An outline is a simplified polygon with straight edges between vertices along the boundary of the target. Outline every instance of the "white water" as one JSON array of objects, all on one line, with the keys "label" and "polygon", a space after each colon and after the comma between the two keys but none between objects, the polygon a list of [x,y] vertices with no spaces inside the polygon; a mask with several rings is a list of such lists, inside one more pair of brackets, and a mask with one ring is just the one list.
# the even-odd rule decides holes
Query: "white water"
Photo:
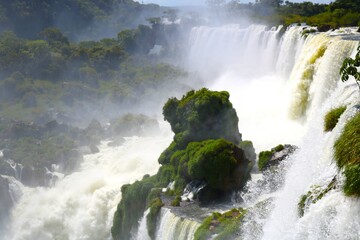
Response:
[{"label": "white water", "polygon": [[163,130],[166,132],[154,137],[135,137],[127,138],[125,143],[118,147],[108,147],[105,141],[99,146],[100,152],[96,154],[86,155],[79,171],[65,177],[57,182],[53,188],[25,188],[23,196],[12,212],[12,220],[9,234],[6,239],[17,240],[51,240],[56,239],[77,240],[81,239],[98,240],[111,239],[110,232],[114,212],[121,197],[120,189],[123,184],[130,183],[142,178],[143,174],[155,174],[158,168],[157,160],[161,152],[167,147],[171,140],[171,136],[168,130]]},{"label": "white water", "polygon": [[[217,90],[226,90],[230,92],[232,102],[239,116],[239,127],[244,139],[252,140],[258,152],[275,146],[280,143],[292,143],[301,147],[285,167],[287,171],[284,188],[271,193],[260,190],[249,198],[249,204],[253,204],[270,196],[274,198],[273,210],[268,218],[264,215],[259,226],[263,229],[253,235],[245,235],[243,239],[360,239],[360,200],[345,197],[340,190],[333,190],[326,196],[307,210],[302,218],[297,217],[297,204],[302,194],[306,193],[311,185],[326,185],[338,171],[332,160],[332,145],[345,123],[355,112],[353,105],[359,102],[359,95],[354,82],[345,84],[339,81],[338,71],[344,58],[352,53],[356,44],[336,38],[330,38],[322,34],[310,36],[305,40],[301,37],[301,28],[294,27],[287,31],[281,40],[277,39],[278,30],[268,30],[263,26],[253,26],[243,29],[236,25],[215,28],[201,27],[191,30],[188,68],[206,80],[207,87]],[[62,179],[52,188],[25,188],[23,196],[13,210],[9,234],[6,239],[42,240],[53,239],[75,240],[80,239],[110,239],[110,230],[113,214],[120,199],[120,185],[138,180],[145,174],[154,174],[158,168],[157,159],[161,152],[167,147],[171,140],[169,134],[150,138],[129,138],[123,146],[115,148],[108,148],[105,142],[100,145],[100,153],[86,156],[80,170]],[[156,239],[191,239],[198,226],[197,222],[177,217],[168,209],[162,209]],[[321,44],[325,44],[327,48],[323,56],[313,63],[314,73],[305,92],[308,96],[304,114],[292,121],[289,117],[290,113],[297,108],[296,99],[302,96],[297,87],[303,82],[302,75],[309,65],[309,61]],[[336,128],[330,133],[322,133],[323,116],[330,109],[345,104],[349,106]],[[145,214],[141,221],[137,239],[147,239]]]},{"label": "white water", "polygon": [[[231,100],[237,111],[239,118],[239,128],[243,135],[243,139],[253,140],[257,152],[274,146],[281,143],[292,143],[301,147],[285,166],[284,187],[272,193],[269,186],[257,185],[255,180],[249,183],[250,191],[245,204],[252,204],[273,197],[273,210],[268,217],[259,212],[252,215],[260,228],[258,232],[245,231],[241,239],[360,239],[360,201],[344,196],[340,188],[329,192],[325,197],[305,211],[304,217],[299,218],[297,205],[302,194],[306,193],[312,185],[326,186],[339,172],[333,161],[333,145],[345,123],[355,112],[354,105],[360,103],[359,92],[352,78],[347,84],[340,81],[339,69],[344,59],[352,54],[358,42],[341,40],[340,33],[332,33],[333,37],[325,33],[310,35],[305,39],[301,37],[302,27],[293,27],[288,30],[279,43],[273,43],[275,31],[263,33],[266,29],[260,26],[255,26],[245,29],[233,25],[219,28],[198,28],[193,30],[190,42],[190,59],[188,64],[198,69],[199,75],[205,77],[209,88],[230,91]],[[346,104],[348,108],[341,118],[336,128],[330,133],[323,133],[323,117],[330,109]],[[327,49],[320,55],[321,48]],[[275,49],[264,48],[264,46],[271,47]]]},{"label": "white water", "polygon": [[185,240],[189,239],[189,240],[193,239],[194,234],[196,230],[200,225],[199,223],[193,220],[181,218],[173,214],[170,209],[162,208],[160,218],[160,222],[157,229],[156,235],[156,239],[159,240],[165,239],[168,240]]}]

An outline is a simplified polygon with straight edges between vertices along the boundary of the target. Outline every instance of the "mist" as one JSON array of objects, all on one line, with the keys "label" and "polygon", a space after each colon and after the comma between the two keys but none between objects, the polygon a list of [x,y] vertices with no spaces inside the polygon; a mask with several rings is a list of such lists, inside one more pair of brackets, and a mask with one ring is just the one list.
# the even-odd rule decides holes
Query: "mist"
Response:
[{"label": "mist", "polygon": [[[161,167],[169,167],[158,160],[168,150],[176,132],[164,121],[163,108],[169,99],[182,99],[188,91],[206,88],[212,91],[227,91],[230,95],[230,104],[236,111],[240,141],[236,146],[250,162],[251,174],[244,188],[232,191],[226,201],[219,204],[214,201],[204,208],[195,195],[204,187],[203,180],[187,183],[183,196],[174,195],[175,180],[156,186],[165,205],[158,213],[154,239],[177,236],[181,239],[192,239],[203,220],[215,211],[225,212],[234,207],[248,209],[246,226],[253,224],[259,230],[252,233],[238,225],[245,239],[272,239],[281,238],[281,231],[272,231],[278,223],[297,229],[290,236],[303,233],[302,223],[311,224],[314,216],[327,226],[326,207],[345,198],[340,188],[332,188],[321,208],[324,216],[320,216],[311,208],[304,209],[307,218],[296,217],[297,199],[316,183],[325,188],[339,173],[332,161],[332,150],[320,151],[331,148],[346,122],[356,111],[354,107],[358,101],[353,83],[339,83],[339,68],[346,57],[355,56],[356,42],[359,38],[355,28],[326,31],[334,26],[325,26],[324,33],[317,28],[298,24],[289,25],[276,16],[279,6],[233,2],[208,4],[191,1],[159,1],[155,2],[115,1],[98,2],[91,0],[51,4],[39,3],[38,8],[18,0],[19,5],[0,2],[0,79],[0,234],[4,240],[29,239],[111,239],[121,201],[130,187],[160,177],[156,175]],[[129,234],[132,239],[150,239],[147,220],[151,211],[144,211],[149,205],[145,196],[143,206],[129,218],[134,223]],[[341,103],[349,106],[332,134],[321,131],[324,114]],[[285,148],[285,154],[265,173],[257,166],[260,153],[267,150],[275,156],[276,145]],[[319,177],[311,167],[311,161],[326,169]],[[324,10],[326,6],[312,4],[314,16]],[[297,11],[297,5],[287,4],[285,9],[292,14]],[[270,204],[265,213],[255,207],[259,204]],[[179,209],[169,203],[175,198],[179,199]],[[345,229],[343,223],[333,236]],[[303,182],[297,186],[298,175]]]}]

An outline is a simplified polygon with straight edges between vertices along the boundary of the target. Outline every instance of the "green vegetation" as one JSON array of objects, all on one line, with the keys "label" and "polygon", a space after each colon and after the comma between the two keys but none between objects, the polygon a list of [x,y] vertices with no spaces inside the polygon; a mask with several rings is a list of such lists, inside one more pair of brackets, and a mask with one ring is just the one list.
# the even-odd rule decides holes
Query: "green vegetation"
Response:
[{"label": "green vegetation", "polygon": [[146,219],[148,231],[148,233],[151,238],[151,239],[155,239],[156,228],[157,224],[158,217],[161,210],[161,209],[164,205],[161,199],[160,198],[156,198],[152,200],[150,204],[150,211]]},{"label": "green vegetation", "polygon": [[324,131],[328,132],[334,129],[337,124],[339,119],[343,113],[346,110],[346,106],[342,106],[331,110],[325,115],[324,122]]},{"label": "green vegetation", "polygon": [[327,46],[326,44],[321,44],[307,62],[306,67],[301,77],[301,81],[297,87],[296,92],[298,96],[293,103],[292,110],[292,117],[295,119],[305,116],[309,103],[310,94],[309,94],[311,83],[312,85],[315,69],[315,65],[316,61],[322,57],[325,53]]},{"label": "green vegetation", "polygon": [[[150,192],[155,186],[155,177],[144,176],[144,178],[140,181],[136,181],[135,183],[123,185],[121,188],[122,198],[120,202],[114,215],[113,222],[113,226],[111,229],[112,238],[116,239],[130,239],[130,234],[131,230],[137,228],[138,222],[146,208],[146,200]],[[153,202],[152,199],[147,199],[150,200],[154,204],[153,215],[156,211],[156,206],[158,202]]]},{"label": "green vegetation", "polygon": [[[130,185],[126,185],[122,191],[122,197],[114,217],[114,224],[112,228],[112,235],[114,239],[127,239],[132,229],[136,227],[139,219],[146,206],[146,199],[159,197],[159,190],[150,190],[154,188],[162,188],[168,186],[169,182],[175,181],[175,189],[171,193],[178,195],[171,204],[178,207],[181,201],[180,197],[186,184],[194,180],[206,181],[207,185],[199,200],[203,202],[208,202],[223,198],[234,189],[241,189],[249,177],[251,166],[250,162],[245,156],[244,151],[235,145],[231,140],[238,144],[241,140],[241,136],[238,130],[236,113],[229,101],[229,94],[225,92],[213,92],[206,89],[202,89],[198,91],[190,91],[180,100],[173,98],[168,100],[163,109],[164,118],[169,121],[175,134],[173,143],[160,155],[159,160],[161,167],[155,176],[145,178]],[[156,217],[162,204],[160,199],[153,202],[150,206],[152,213],[148,219],[148,226],[150,237],[154,234],[156,227]],[[224,229],[224,235],[229,230]]]},{"label": "green vegetation", "polygon": [[[234,239],[235,234],[239,232],[241,223],[246,213],[245,209],[240,208],[238,209],[233,209],[229,211],[222,214],[217,212],[212,213],[212,215],[206,218],[200,226],[196,231],[194,235],[194,240],[201,240],[214,239],[219,240]],[[211,237],[216,234],[216,238],[211,238]]]},{"label": "green vegetation", "polygon": [[271,149],[271,151],[263,151],[259,153],[258,165],[258,169],[261,171],[265,170],[270,166],[269,163],[269,162],[273,156],[276,152],[279,152],[285,149],[284,145],[281,145],[281,144]]},{"label": "green vegetation", "polygon": [[350,57],[345,59],[340,70],[340,74],[342,75],[342,81],[344,82],[348,80],[350,75],[354,77],[357,84],[360,90],[360,73],[357,69],[359,66],[360,68],[360,44],[357,49],[358,52],[357,53],[355,57],[355,59],[353,59]]},{"label": "green vegetation", "polygon": [[162,13],[159,6],[153,4],[149,5],[143,5],[135,1],[129,0],[66,0],[60,1],[44,0],[40,2],[35,0],[14,0],[12,1],[0,0],[0,25],[1,29],[12,30],[23,37],[32,38],[36,37],[43,29],[51,27],[56,27],[70,34],[71,38],[77,38],[80,32],[88,36],[95,36],[103,33],[104,25],[111,32],[118,32],[123,29],[133,27],[135,23],[145,22],[145,18],[153,16],[158,16]]},{"label": "green vegetation", "polygon": [[174,200],[171,202],[171,206],[175,207],[179,207],[181,202],[181,197],[180,196],[176,196]]},{"label": "green vegetation", "polygon": [[263,171],[267,165],[273,154],[273,152],[271,151],[263,151],[259,153],[258,167],[260,171]]},{"label": "green vegetation", "polygon": [[337,181],[335,176],[330,183],[325,187],[314,185],[310,187],[311,190],[306,193],[307,194],[302,195],[298,204],[298,212],[300,217],[304,216],[305,210],[309,205],[314,204],[320,200],[331,190],[335,189],[336,187]]},{"label": "green vegetation", "polygon": [[133,114],[127,114],[111,121],[109,131],[116,136],[121,136],[125,137],[129,136],[140,135],[144,134],[144,129],[151,130],[149,129],[156,130],[160,131],[159,130],[158,122],[154,119],[148,117],[148,116],[141,114],[137,115]]},{"label": "green vegetation", "polygon": [[307,25],[318,26],[319,31],[325,31],[343,26],[360,26],[360,4],[358,1],[346,0],[336,0],[329,4],[320,4],[307,1],[299,3],[295,3],[290,1],[274,0],[258,0],[255,4],[251,3],[247,4],[240,3],[239,1],[230,1],[230,3],[223,5],[231,16],[240,16],[247,15],[254,20],[260,22],[272,25],[278,25],[282,24],[287,26],[294,23],[306,23]]},{"label": "green vegetation", "polygon": [[345,178],[344,190],[345,194],[349,196],[360,196],[360,172],[358,171],[360,167],[360,113],[357,113],[354,117],[347,122],[342,133],[335,143],[334,145],[335,153],[334,153],[337,165],[340,169],[344,169]]}]

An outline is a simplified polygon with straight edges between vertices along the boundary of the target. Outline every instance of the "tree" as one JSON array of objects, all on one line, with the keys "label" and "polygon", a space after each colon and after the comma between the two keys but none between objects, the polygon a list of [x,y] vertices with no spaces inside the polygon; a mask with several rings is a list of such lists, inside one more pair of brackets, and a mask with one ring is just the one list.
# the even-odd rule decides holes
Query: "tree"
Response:
[{"label": "tree", "polygon": [[222,6],[227,2],[224,0],[206,0],[206,3],[209,7],[213,8],[217,8]]},{"label": "tree", "polygon": [[347,81],[349,78],[349,76],[353,76],[354,77],[359,88],[360,91],[360,73],[357,68],[360,67],[360,44],[357,49],[358,52],[357,53],[355,57],[355,59],[350,58],[350,57],[345,59],[342,66],[340,70],[340,74],[343,76],[341,78],[343,82]]}]

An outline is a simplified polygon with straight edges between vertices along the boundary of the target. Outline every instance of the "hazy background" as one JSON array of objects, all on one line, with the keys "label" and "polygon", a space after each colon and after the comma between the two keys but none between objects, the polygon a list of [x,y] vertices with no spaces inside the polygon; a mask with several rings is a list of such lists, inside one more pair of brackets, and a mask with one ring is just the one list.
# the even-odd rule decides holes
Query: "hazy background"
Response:
[{"label": "hazy background", "polygon": [[[205,6],[206,4],[206,0],[135,0],[137,1],[144,4],[149,3],[153,3],[158,4],[164,6]],[[316,3],[327,3],[334,2],[331,0],[317,0],[313,1],[307,0],[305,1]],[[254,2],[255,2],[255,0],[251,1],[252,0],[242,0],[241,3]],[[305,2],[302,0],[293,0],[290,2]]]}]

